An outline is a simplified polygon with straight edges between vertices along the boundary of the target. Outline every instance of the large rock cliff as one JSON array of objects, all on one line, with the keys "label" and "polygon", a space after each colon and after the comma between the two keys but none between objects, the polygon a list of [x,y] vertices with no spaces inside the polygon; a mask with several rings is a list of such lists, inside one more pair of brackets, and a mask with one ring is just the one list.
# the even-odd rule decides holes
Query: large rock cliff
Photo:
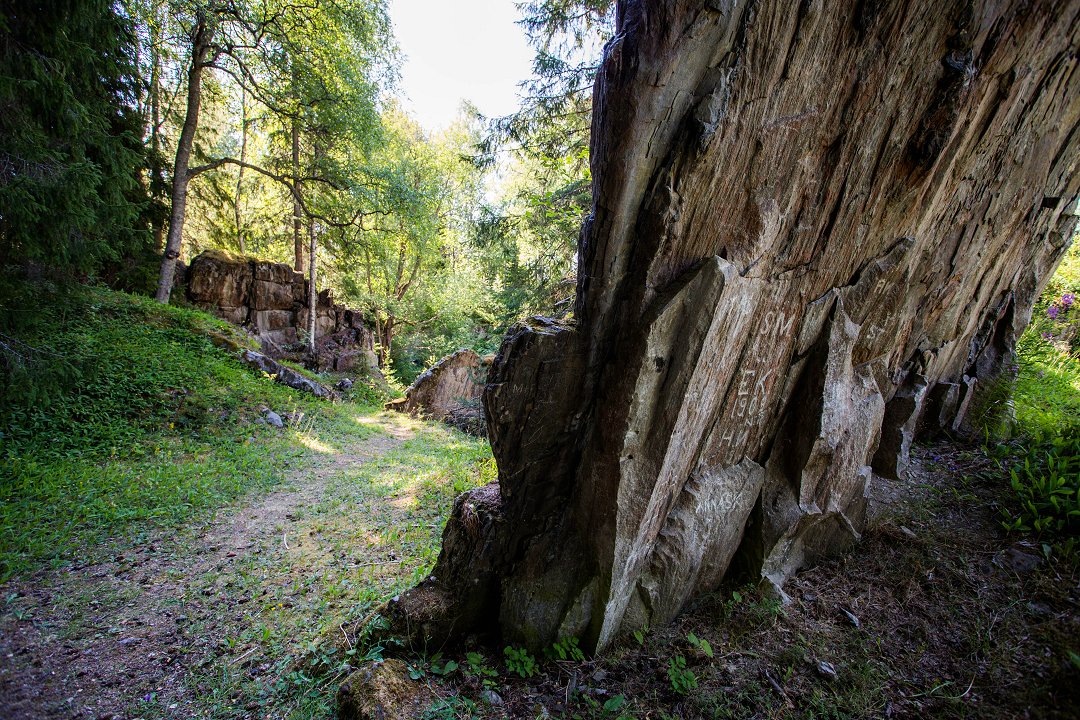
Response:
[{"label": "large rock cliff", "polygon": [[624,0],[596,84],[592,133],[594,209],[582,232],[576,306],[572,323],[536,321],[511,331],[496,358],[484,397],[500,483],[458,500],[433,577],[394,610],[402,626],[442,636],[489,629],[508,642],[540,647],[571,635],[598,649],[631,630],[668,621],[692,595],[716,588],[734,563],[780,585],[796,569],[857,540],[864,522],[866,486],[874,473],[901,473],[914,428],[963,427],[972,399],[1008,358],[1040,288],[1071,240],[1080,185],[1080,2],[786,1]]}]

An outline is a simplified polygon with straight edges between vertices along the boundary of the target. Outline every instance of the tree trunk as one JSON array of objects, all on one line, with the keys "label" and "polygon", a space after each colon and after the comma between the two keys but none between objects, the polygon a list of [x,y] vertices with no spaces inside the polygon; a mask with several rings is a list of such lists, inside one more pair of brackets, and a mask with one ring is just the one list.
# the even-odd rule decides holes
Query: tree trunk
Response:
[{"label": "tree trunk", "polygon": [[300,168],[300,133],[299,120],[294,118],[291,127],[293,181],[295,189],[292,194],[293,208],[294,265],[295,271],[304,273],[304,244],[302,234],[303,207],[301,203]]},{"label": "tree trunk", "polygon": [[[242,197],[243,189],[244,165],[242,164],[238,168],[236,191],[234,203],[234,213],[239,253],[246,254],[246,245],[244,233],[242,213]],[[241,135],[240,158],[241,163],[247,162],[248,122],[247,114],[246,91],[245,85],[241,85],[240,91],[241,117]]]},{"label": "tree trunk", "polygon": [[308,350],[313,362],[316,356],[317,328],[317,306],[318,302],[317,279],[317,264],[316,257],[317,241],[314,220],[309,218],[308,230],[309,238],[309,267],[308,300],[309,313],[308,318]]},{"label": "tree trunk", "polygon": [[484,397],[500,483],[458,498],[433,578],[404,596],[393,615],[432,637],[487,630],[500,632],[505,642],[539,647],[570,635],[599,650],[624,633],[669,621],[692,595],[715,589],[734,564],[780,586],[793,571],[859,538],[870,471],[896,472],[916,426],[961,428],[974,390],[1008,360],[1041,286],[1065,249],[1077,220],[1080,103],[1080,2],[836,2],[626,0],[617,7],[617,34],[607,48],[595,91],[592,146],[594,205],[581,237],[577,301],[571,325],[538,318],[510,331],[498,353]]},{"label": "tree trunk", "polygon": [[186,113],[178,141],[173,171],[171,198],[171,211],[168,232],[160,270],[158,290],[155,297],[158,302],[166,304],[169,300],[174,278],[176,262],[180,255],[188,185],[190,178],[188,170],[195,136],[198,126],[201,103],[201,80],[215,29],[208,21],[204,13],[200,11],[191,34],[192,44],[191,66],[188,73],[187,104]]},{"label": "tree trunk", "polygon": [[380,366],[384,368],[388,367],[391,359],[392,344],[394,336],[395,316],[388,314],[385,320],[381,324],[377,326],[377,334],[379,341],[379,346],[378,351]]},{"label": "tree trunk", "polygon": [[[152,54],[151,65],[151,76],[149,88],[151,157],[150,175],[151,197],[155,200],[163,200],[164,192],[164,171],[162,159],[161,136],[161,24],[156,6],[153,11],[155,20],[151,24],[150,50]],[[152,223],[155,252],[165,252],[165,237],[163,217],[155,217]]]}]

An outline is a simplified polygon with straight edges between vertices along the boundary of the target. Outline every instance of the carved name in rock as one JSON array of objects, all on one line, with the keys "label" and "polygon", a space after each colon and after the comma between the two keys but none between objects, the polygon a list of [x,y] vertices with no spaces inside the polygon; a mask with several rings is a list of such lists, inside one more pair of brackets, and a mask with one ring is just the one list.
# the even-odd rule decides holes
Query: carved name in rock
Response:
[{"label": "carved name in rock", "polygon": [[571,635],[598,650],[632,630],[669,621],[692,595],[714,589],[735,565],[781,586],[792,571],[858,539],[873,469],[897,475],[915,431],[963,427],[973,394],[1008,361],[1036,296],[1066,248],[1076,224],[1080,153],[1080,2],[835,2],[624,0],[596,82],[592,137],[593,211],[582,232],[574,323],[535,321],[511,330],[496,357],[484,398],[500,483],[456,502],[433,579],[393,607],[394,618],[409,619],[415,594],[442,614],[424,618],[423,629],[434,636],[495,631],[507,642],[539,647]]},{"label": "carved name in rock", "polygon": [[[300,342],[302,332],[307,331],[310,312],[307,306],[306,282],[302,274],[294,271],[287,264],[270,262],[217,250],[207,250],[194,258],[188,271],[187,296],[192,303],[250,331],[259,341],[265,353],[276,358],[311,361]],[[316,369],[347,372],[359,369],[378,374],[378,364],[374,349],[374,335],[359,312],[335,304],[329,289],[319,293],[316,308]]]},{"label": "carved name in rock", "polygon": [[473,434],[483,435],[485,424],[480,400],[492,358],[482,358],[472,349],[464,349],[448,355],[420,375],[405,392],[405,397],[387,403],[385,408],[418,416],[423,416],[448,423]]}]

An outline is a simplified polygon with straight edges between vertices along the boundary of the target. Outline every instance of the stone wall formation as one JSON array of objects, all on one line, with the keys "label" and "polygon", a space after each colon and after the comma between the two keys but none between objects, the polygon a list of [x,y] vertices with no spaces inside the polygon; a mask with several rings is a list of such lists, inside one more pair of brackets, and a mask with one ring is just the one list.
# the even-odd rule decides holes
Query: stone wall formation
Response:
[{"label": "stone wall formation", "polygon": [[[307,282],[302,274],[293,270],[289,265],[208,249],[194,257],[187,271],[187,299],[195,305],[248,330],[257,338],[267,356],[305,361],[307,354],[302,341],[308,327]],[[331,291],[319,292],[316,310],[317,370],[378,372],[374,336],[362,313],[334,303]]]},{"label": "stone wall formation", "polygon": [[[784,581],[800,568],[857,540],[865,523],[867,483],[901,476],[916,433],[965,432],[982,388],[1008,363],[1035,299],[1074,236],[1080,190],[1080,3],[1064,0],[1023,3],[949,2],[622,0],[595,86],[591,152],[594,204],[581,233],[573,320],[530,319],[509,331],[491,367],[482,399],[500,480],[457,499],[433,576],[390,607],[396,630],[435,641],[478,631],[538,649],[571,635],[598,652],[634,630],[670,621],[693,595],[713,590],[734,572],[759,578],[782,595]],[[189,284],[192,298],[257,329],[269,344],[288,344],[302,322],[303,279],[257,262],[228,280]],[[326,299],[318,320],[329,334],[347,332],[365,352],[371,345],[363,323]]]}]

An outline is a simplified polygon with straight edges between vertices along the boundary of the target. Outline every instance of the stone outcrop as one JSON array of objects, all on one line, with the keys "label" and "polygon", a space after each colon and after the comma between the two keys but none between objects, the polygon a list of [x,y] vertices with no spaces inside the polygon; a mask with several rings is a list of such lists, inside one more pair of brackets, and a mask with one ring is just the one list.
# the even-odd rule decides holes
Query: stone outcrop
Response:
[{"label": "stone outcrop", "polygon": [[[207,250],[195,257],[187,271],[187,296],[190,302],[250,331],[259,341],[265,354],[278,358],[309,360],[302,341],[308,327],[307,284],[304,276],[287,265],[233,254],[219,250]],[[330,289],[319,293],[316,309],[317,369],[345,372],[360,370],[377,374],[378,364],[374,349],[374,336],[361,313],[334,303]]]},{"label": "stone outcrop", "polygon": [[485,425],[481,397],[492,358],[482,358],[472,349],[464,349],[447,356],[420,375],[405,392],[405,397],[386,403],[386,409],[446,422],[472,434],[484,435]]},{"label": "stone outcrop", "polygon": [[313,395],[329,399],[335,399],[339,396],[335,391],[309,378],[289,367],[281,364],[263,354],[249,350],[242,350],[240,354],[240,360],[247,366],[270,375],[276,382]]},{"label": "stone outcrop", "polygon": [[[865,490],[873,469],[896,475],[915,431],[962,427],[974,393],[1008,360],[1039,290],[1070,242],[1080,182],[1080,2],[836,2],[623,0],[596,84],[592,138],[594,207],[582,232],[573,322],[537,320],[511,330],[496,357],[484,398],[500,483],[457,501],[433,578],[415,591],[427,608],[443,608],[444,621],[426,617],[423,627],[449,635],[492,630],[506,642],[541,647],[570,635],[599,650],[624,633],[666,622],[695,594],[715,589],[734,564],[779,585],[797,568],[858,539],[865,517]],[[410,594],[394,607],[395,618],[410,618]]]}]

